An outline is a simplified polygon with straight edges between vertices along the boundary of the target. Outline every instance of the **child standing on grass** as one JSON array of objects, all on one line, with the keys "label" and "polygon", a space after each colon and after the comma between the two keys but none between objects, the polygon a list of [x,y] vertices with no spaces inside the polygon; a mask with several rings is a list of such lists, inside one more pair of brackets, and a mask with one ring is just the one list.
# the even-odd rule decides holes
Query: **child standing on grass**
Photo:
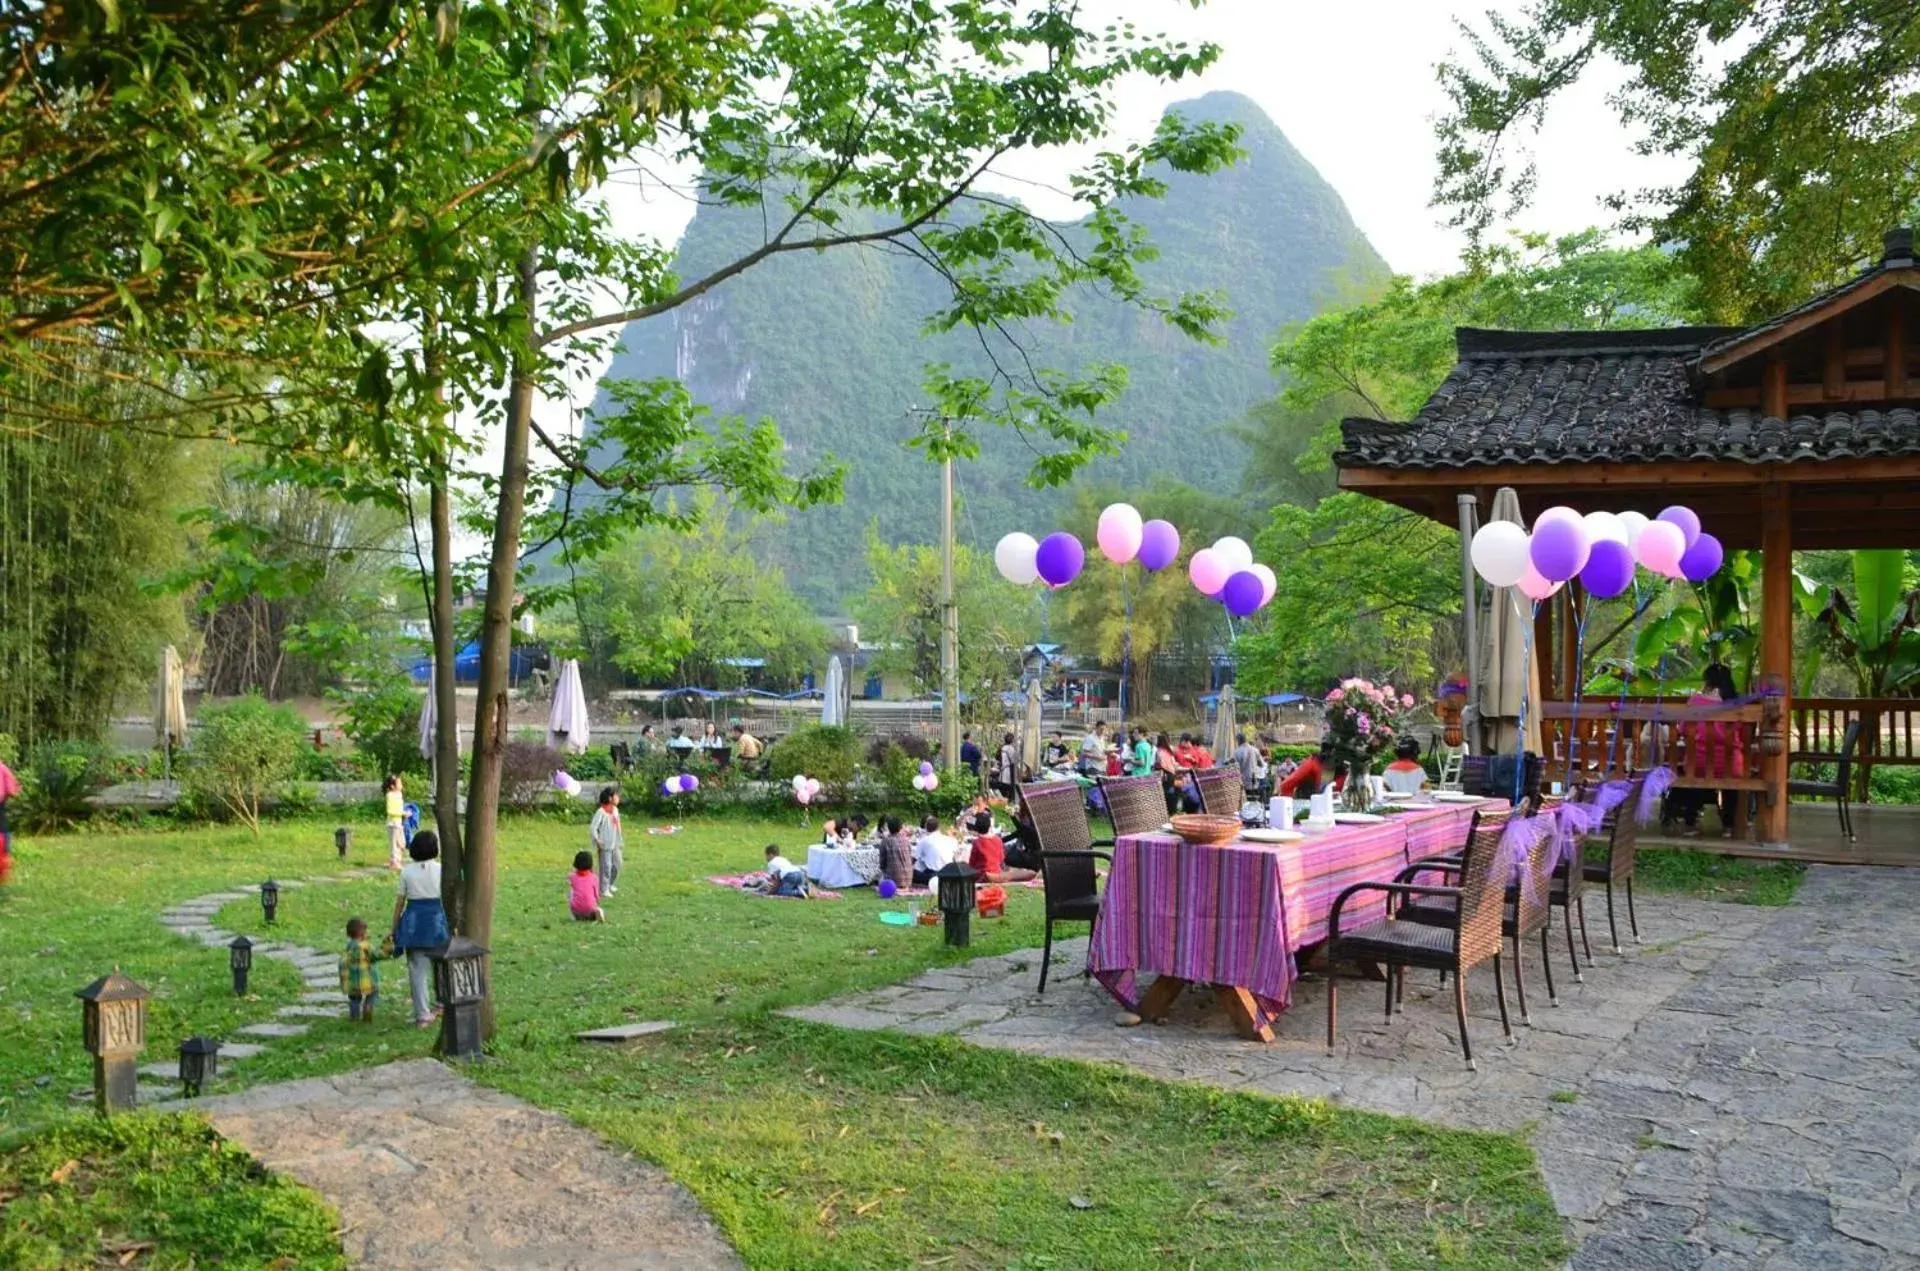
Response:
[{"label": "child standing on grass", "polygon": [[623,845],[624,839],[619,810],[620,796],[616,786],[606,786],[600,792],[599,805],[592,819],[590,834],[597,858],[599,871],[597,896],[617,893],[617,883],[623,863]]},{"label": "child standing on grass", "polygon": [[385,811],[389,849],[389,870],[401,871],[408,843],[405,827],[406,811],[401,779],[398,774],[391,774],[385,781]]},{"label": "child standing on grass", "polygon": [[593,857],[588,851],[576,852],[573,871],[570,877],[570,909],[574,918],[579,921],[604,922],[604,913],[600,906],[600,881],[595,872]]},{"label": "child standing on grass", "polygon": [[379,990],[378,970],[375,964],[381,957],[367,938],[367,924],[358,916],[349,919],[346,929],[348,940],[339,962],[340,989],[348,998],[350,1020],[372,1023]]},{"label": "child standing on grass", "polygon": [[413,861],[401,870],[394,912],[393,947],[405,953],[415,1022],[421,1028],[431,1027],[438,1013],[429,995],[430,951],[449,942],[450,933],[440,896],[441,874],[437,833],[424,829],[415,835],[408,849]]}]

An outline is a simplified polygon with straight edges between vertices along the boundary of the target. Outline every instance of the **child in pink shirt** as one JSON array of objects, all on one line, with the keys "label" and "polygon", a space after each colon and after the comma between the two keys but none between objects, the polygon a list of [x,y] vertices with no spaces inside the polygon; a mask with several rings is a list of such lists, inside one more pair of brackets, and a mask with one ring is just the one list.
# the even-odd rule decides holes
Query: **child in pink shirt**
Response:
[{"label": "child in pink shirt", "polygon": [[594,868],[592,853],[581,851],[574,857],[574,868],[570,878],[570,910],[577,921],[604,922],[604,915],[600,905],[600,883]]}]

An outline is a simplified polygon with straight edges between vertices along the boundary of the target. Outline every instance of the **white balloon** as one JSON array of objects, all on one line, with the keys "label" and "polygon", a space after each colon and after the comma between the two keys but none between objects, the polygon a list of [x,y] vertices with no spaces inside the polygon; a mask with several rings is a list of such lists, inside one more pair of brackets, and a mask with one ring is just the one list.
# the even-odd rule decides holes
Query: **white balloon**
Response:
[{"label": "white balloon", "polygon": [[1470,545],[1470,556],[1476,572],[1492,586],[1506,587],[1516,585],[1525,574],[1530,565],[1528,534],[1517,524],[1507,521],[1493,521],[1483,525],[1475,534]]},{"label": "white balloon", "polygon": [[1213,543],[1213,551],[1227,566],[1228,577],[1237,572],[1248,571],[1253,563],[1251,547],[1243,540],[1235,536],[1226,536]]},{"label": "white balloon", "polygon": [[1650,522],[1648,517],[1636,511],[1629,511],[1618,514],[1618,518],[1627,532],[1626,542],[1630,549],[1637,549],[1640,533]]},{"label": "white balloon", "polygon": [[1631,546],[1627,527],[1621,517],[1609,512],[1598,511],[1589,513],[1583,518],[1589,544],[1607,539]]},{"label": "white balloon", "polygon": [[996,545],[994,556],[996,568],[1003,578],[1018,586],[1028,586],[1039,578],[1036,558],[1039,544],[1031,535],[1021,532],[1006,534]]},{"label": "white balloon", "polygon": [[1250,572],[1260,579],[1262,586],[1262,598],[1260,603],[1262,608],[1271,601],[1277,590],[1277,577],[1271,568],[1261,563],[1254,563],[1250,568]]}]

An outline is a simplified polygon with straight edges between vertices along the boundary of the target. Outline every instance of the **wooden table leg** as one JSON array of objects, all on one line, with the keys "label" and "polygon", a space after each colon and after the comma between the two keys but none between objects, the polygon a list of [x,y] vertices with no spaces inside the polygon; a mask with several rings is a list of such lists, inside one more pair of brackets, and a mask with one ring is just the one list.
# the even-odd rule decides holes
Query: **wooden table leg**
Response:
[{"label": "wooden table leg", "polygon": [[1259,1010],[1251,995],[1246,989],[1235,986],[1217,985],[1214,991],[1240,1035],[1248,1040],[1272,1042],[1273,1036],[1271,1028],[1258,1022]]},{"label": "wooden table leg", "polygon": [[1157,1020],[1164,1019],[1176,999],[1189,982],[1179,977],[1161,974],[1141,997],[1136,1013],[1143,1019]]}]

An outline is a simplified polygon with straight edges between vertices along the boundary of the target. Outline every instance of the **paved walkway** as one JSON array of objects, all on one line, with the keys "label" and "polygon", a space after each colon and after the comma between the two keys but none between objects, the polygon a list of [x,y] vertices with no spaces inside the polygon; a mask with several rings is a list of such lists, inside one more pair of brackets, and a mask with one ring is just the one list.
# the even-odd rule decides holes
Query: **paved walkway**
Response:
[{"label": "paved walkway", "polygon": [[596,1134],[509,1096],[474,1084],[436,1061],[408,1060],[332,1078],[296,1081],[187,1105],[207,1113],[220,1134],[248,1148],[266,1164],[317,1190],[341,1211],[343,1244],[354,1265],[376,1268],[602,1269],[735,1268],[742,1264],[689,1192],[656,1167],[613,1152]]},{"label": "paved walkway", "polygon": [[1597,966],[1572,984],[1562,932],[1553,933],[1560,1007],[1547,1005],[1536,946],[1527,957],[1532,1027],[1515,1022],[1520,1044],[1504,1048],[1488,972],[1471,976],[1470,1021],[1480,1068],[1470,1073],[1459,1056],[1451,999],[1428,973],[1409,986],[1405,1015],[1384,1020],[1378,985],[1344,984],[1339,1051],[1326,1053],[1324,985],[1304,980],[1268,1047],[1239,1041],[1210,995],[1186,994],[1165,1026],[1116,1027],[1117,1005],[1098,987],[1078,979],[1086,941],[1058,945],[1049,993],[1035,997],[1038,952],[1019,953],[926,973],[902,985],[791,1012],[800,1017],[851,1027],[952,1034],[974,1043],[1070,1058],[1114,1060],[1153,1075],[1268,1093],[1292,1093],[1464,1127],[1530,1131],[1549,1190],[1579,1243],[1576,1271],[1622,1268],[1920,1268],[1920,1033],[1913,1016],[1920,938],[1920,870],[1814,869],[1794,906],[1774,910],[1650,896],[1639,904],[1646,943],[1616,958],[1607,946],[1603,899],[1588,898]]}]

